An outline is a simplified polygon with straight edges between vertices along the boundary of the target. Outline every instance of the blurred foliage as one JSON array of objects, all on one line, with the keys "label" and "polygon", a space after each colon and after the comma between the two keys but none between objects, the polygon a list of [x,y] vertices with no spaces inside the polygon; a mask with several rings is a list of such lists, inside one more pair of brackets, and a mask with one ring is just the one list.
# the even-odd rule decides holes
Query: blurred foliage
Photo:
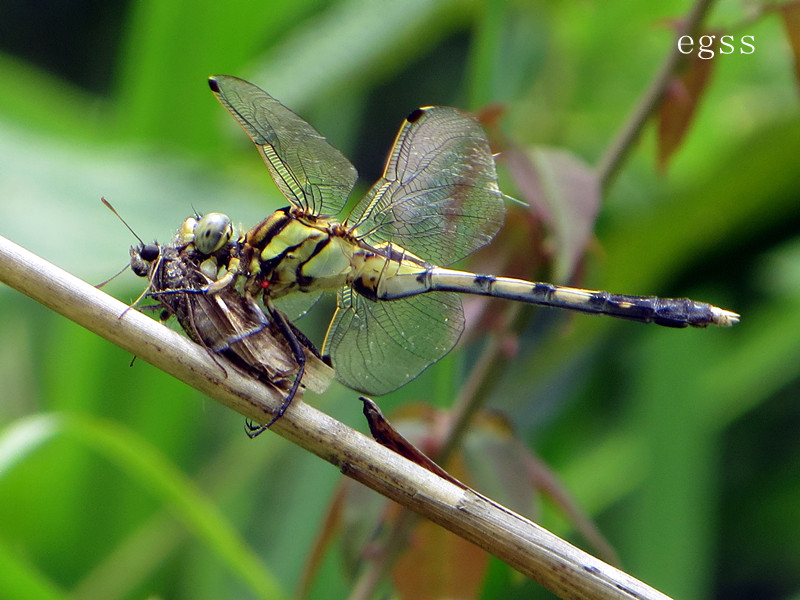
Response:
[{"label": "blurred foliage", "polygon": [[[132,238],[97,200],[105,195],[145,239],[167,240],[190,211],[222,210],[249,226],[283,203],[255,152],[209,93],[204,79],[212,73],[231,73],[251,80],[300,113],[353,160],[367,183],[375,179],[401,118],[419,105],[448,104],[476,110],[501,101],[503,135],[520,148],[553,147],[596,165],[670,48],[673,22],[689,10],[687,2],[404,1],[333,0],[200,2],[5,2],[0,12],[0,233],[89,281],[100,282],[126,264]],[[733,36],[755,35],[754,54],[717,55],[688,129],[663,171],[656,167],[658,129],[652,122],[600,204],[594,242],[579,266],[578,284],[625,293],[689,296],[742,312],[742,323],[732,330],[677,331],[543,310],[529,313],[489,403],[513,421],[516,432],[550,467],[616,549],[626,570],[668,594],[683,598],[782,598],[800,594],[800,403],[800,170],[800,121],[790,45],[779,14],[748,15],[740,1],[720,0],[705,25]],[[5,287],[0,290],[0,598],[278,598],[295,594],[340,477],[333,468],[268,433],[249,442],[239,417],[131,357]],[[488,336],[476,324],[454,354],[407,387],[379,401],[385,412],[419,399],[447,409]],[[549,597],[497,561],[489,562],[481,598]],[[313,598],[342,598],[350,588],[338,549],[323,557],[310,589]],[[480,264],[506,256],[516,267],[530,257],[517,227],[527,213],[511,207],[507,224]],[[365,431],[356,394],[338,387],[310,402]],[[529,510],[543,526],[584,544],[558,506],[545,501]],[[110,294],[132,301],[144,284],[128,273],[106,286]],[[300,323],[318,341],[327,322],[324,307]],[[504,191],[519,195],[507,170]],[[476,314],[483,301],[469,300],[466,311]]]}]

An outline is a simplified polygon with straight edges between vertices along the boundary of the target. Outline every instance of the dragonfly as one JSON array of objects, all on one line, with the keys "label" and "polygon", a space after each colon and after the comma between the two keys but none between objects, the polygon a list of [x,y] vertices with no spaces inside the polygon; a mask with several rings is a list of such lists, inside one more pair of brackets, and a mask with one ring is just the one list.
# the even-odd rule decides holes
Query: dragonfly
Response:
[{"label": "dragonfly", "polygon": [[268,318],[258,305],[232,289],[223,290],[213,295],[200,292],[214,281],[204,272],[203,257],[194,248],[191,235],[197,220],[189,217],[171,243],[165,244],[140,244],[130,248],[131,267],[135,274],[148,279],[147,296],[158,301],[163,310],[162,321],[173,315],[190,338],[216,356],[223,356],[244,371],[260,380],[272,390],[277,398],[283,398],[281,405],[266,425],[255,425],[248,421],[245,430],[252,439],[282,416],[288,406],[299,392],[300,385],[317,393],[324,392],[332,378],[332,372],[312,343],[285,317]]},{"label": "dragonfly", "polygon": [[233,76],[219,75],[209,78],[210,89],[254,143],[271,176],[288,203],[238,238],[227,215],[212,212],[198,219],[193,232],[197,250],[220,268],[205,292],[213,294],[238,284],[244,296],[261,299],[269,315],[283,298],[329,290],[337,291],[337,306],[321,351],[331,359],[337,380],[354,390],[380,396],[404,385],[447,354],[455,346],[465,326],[460,294],[482,295],[675,327],[731,326],[740,320],[737,313],[693,300],[624,295],[473,273],[445,268],[490,242],[503,224],[506,198],[498,186],[495,160],[483,128],[474,117],[458,109],[440,106],[424,107],[413,111],[402,125],[387,159],[383,175],[350,210],[345,210],[358,176],[352,164],[307,122],[257,86]]}]

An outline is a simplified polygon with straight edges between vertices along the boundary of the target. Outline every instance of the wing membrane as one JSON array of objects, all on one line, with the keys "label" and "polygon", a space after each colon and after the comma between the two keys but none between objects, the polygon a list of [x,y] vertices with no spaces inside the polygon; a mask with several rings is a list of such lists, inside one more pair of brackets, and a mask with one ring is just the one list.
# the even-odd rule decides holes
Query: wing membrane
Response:
[{"label": "wing membrane", "polygon": [[303,317],[311,310],[321,297],[323,291],[316,291],[314,292],[294,293],[283,296],[273,300],[274,305],[292,322]]},{"label": "wing membrane", "polygon": [[426,368],[439,360],[451,350],[458,340],[464,327],[464,318],[461,303],[457,293],[437,292],[386,302],[374,302],[359,295],[348,287],[339,291],[337,310],[326,337],[323,353],[331,355],[337,379],[346,386],[368,394],[381,395],[392,391],[417,377]]},{"label": "wing membrane", "polygon": [[291,204],[315,215],[334,215],[340,213],[357,179],[357,171],[341,152],[329,144],[312,126],[261,89],[250,83],[232,76],[219,75],[210,78],[209,82],[212,90],[219,101],[239,123],[256,145],[275,183]]},{"label": "wing membrane", "polygon": [[459,260],[490,241],[501,227],[504,216],[503,194],[499,190],[494,160],[484,130],[474,118],[457,109],[445,107],[430,107],[414,111],[402,126],[388,159],[383,176],[354,209],[347,222],[364,239],[375,243],[392,242],[435,264],[446,265]]}]

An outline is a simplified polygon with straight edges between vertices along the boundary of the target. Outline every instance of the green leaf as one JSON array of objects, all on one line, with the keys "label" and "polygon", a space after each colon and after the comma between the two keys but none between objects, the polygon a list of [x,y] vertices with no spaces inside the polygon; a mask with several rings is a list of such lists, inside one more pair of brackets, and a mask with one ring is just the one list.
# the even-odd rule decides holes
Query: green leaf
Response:
[{"label": "green leaf", "polygon": [[0,596],[6,600],[25,600],[33,598],[40,600],[66,600],[70,597],[60,590],[45,576],[30,565],[16,552],[0,541],[0,580]]},{"label": "green leaf", "polygon": [[89,417],[72,415],[43,415],[20,420],[6,428],[0,435],[0,476],[23,461],[25,457],[45,443],[57,437],[65,437],[94,451],[139,482],[141,486],[171,508],[179,519],[202,540],[261,598],[285,598],[275,577],[244,542],[230,523],[202,493],[195,485],[162,456],[154,447],[129,430],[113,423]]}]

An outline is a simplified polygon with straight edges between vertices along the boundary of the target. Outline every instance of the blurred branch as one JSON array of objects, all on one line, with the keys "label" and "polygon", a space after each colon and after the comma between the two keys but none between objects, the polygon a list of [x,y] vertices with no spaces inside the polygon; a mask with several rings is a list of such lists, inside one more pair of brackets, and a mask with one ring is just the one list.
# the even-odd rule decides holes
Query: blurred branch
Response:
[{"label": "blurred branch", "polygon": [[514,332],[523,331],[522,320],[527,321],[531,311],[519,303],[508,303],[498,321],[500,325],[488,341],[454,403],[451,417],[444,438],[442,447],[435,459],[444,465],[460,445],[469,429],[474,418],[485,406],[491,393],[502,378],[509,364],[507,352],[503,350],[503,338]]},{"label": "blurred branch", "polygon": [[676,71],[677,67],[685,57],[679,50],[678,41],[683,35],[693,35],[699,28],[714,0],[697,0],[687,16],[679,25],[671,49],[661,67],[629,116],[627,121],[599,161],[597,171],[601,189],[606,191],[621,165],[638,139],[649,117],[658,106],[665,91]]},{"label": "blurred branch", "polygon": [[[533,523],[472,490],[461,488],[424,469],[299,400],[295,400],[283,417],[273,425],[272,431],[335,465],[348,476],[479,546],[563,598],[656,599],[665,600],[665,596],[626,574],[594,558]],[[37,301],[181,380],[245,416],[257,421],[279,406],[281,400],[274,391],[230,366],[226,376],[204,349],[135,310],[127,310],[124,304],[0,236],[0,280]]]}]

